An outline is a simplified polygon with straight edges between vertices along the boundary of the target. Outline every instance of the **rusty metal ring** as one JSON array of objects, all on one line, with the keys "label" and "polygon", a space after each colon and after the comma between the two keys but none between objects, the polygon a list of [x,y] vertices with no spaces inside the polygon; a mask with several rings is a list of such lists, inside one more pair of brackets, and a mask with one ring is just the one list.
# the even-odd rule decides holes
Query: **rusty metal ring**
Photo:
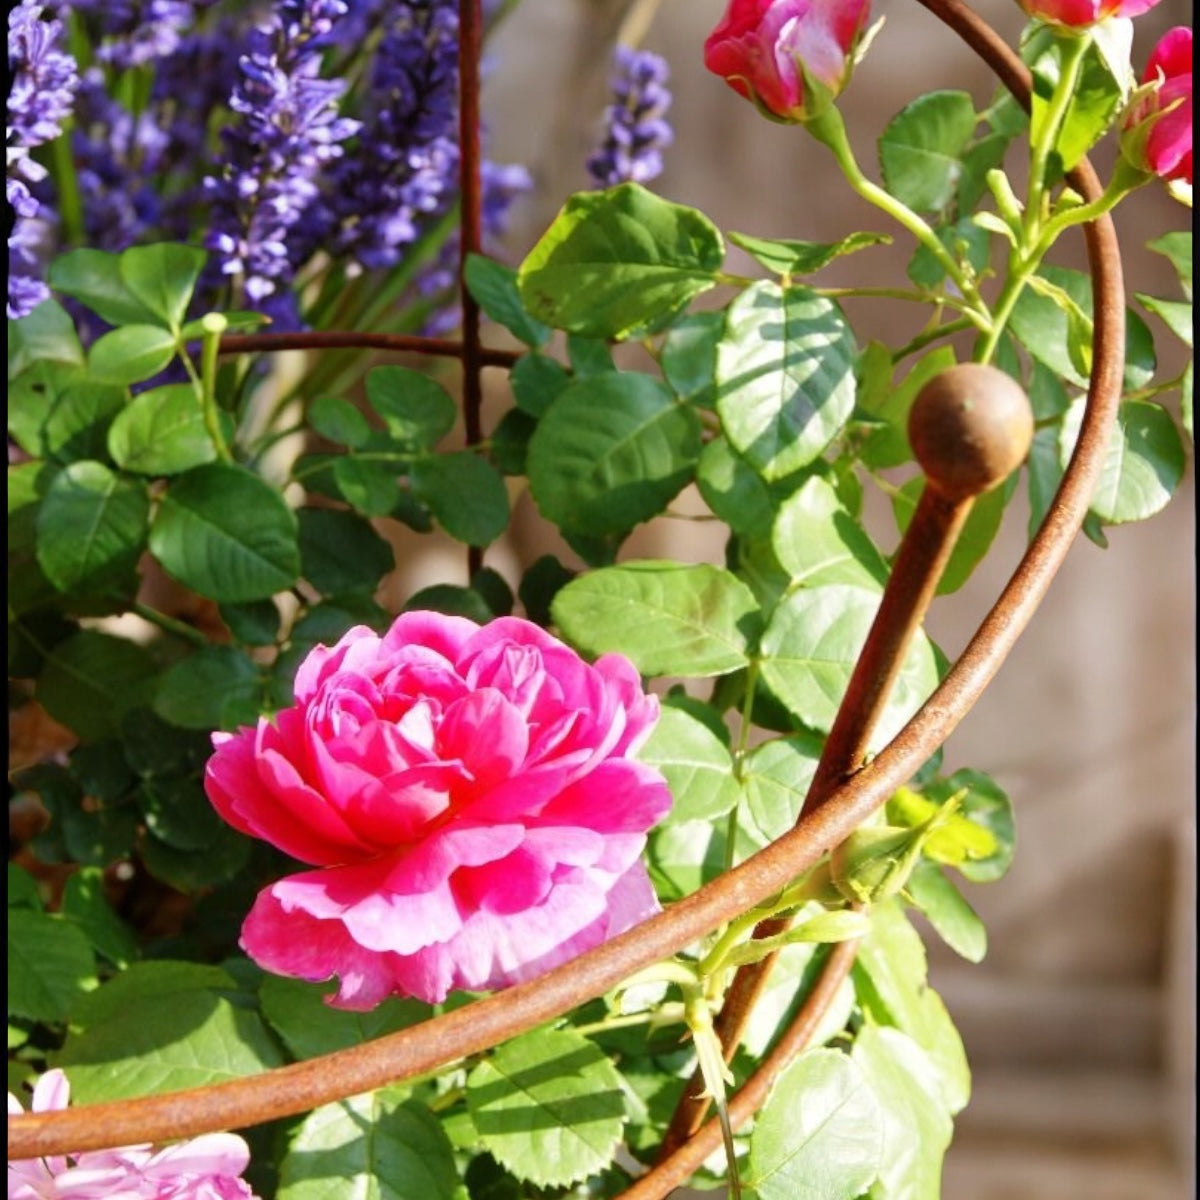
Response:
[{"label": "rusty metal ring", "polygon": [[[1003,592],[941,684],[894,740],[870,764],[832,792],[826,804],[773,844],[649,921],[539,978],[376,1041],[234,1081],[186,1091],[9,1118],[9,1159],[85,1151],[140,1142],[153,1142],[242,1127],[302,1112],[429,1071],[542,1024],[609,990],[633,972],[669,956],[773,894],[850,833],[915,772],[944,741],[980,697],[1037,608],[1079,530],[1103,462],[1105,446],[1120,398],[1124,348],[1124,296],[1119,249],[1110,219],[1103,218],[1085,227],[1095,300],[1094,358],[1086,409],[1076,447],[1046,518]],[[1006,43],[960,0],[919,0],[979,54],[1014,93],[1028,103],[1028,74]],[[734,1103],[735,1114],[749,1115],[765,1095],[772,1058],[768,1058]],[[654,1172],[706,1155],[707,1127]],[[1098,180],[1086,161],[1071,174],[1072,185],[1089,201],[1101,194]],[[626,1194],[644,1200],[663,1193],[649,1176]]]}]

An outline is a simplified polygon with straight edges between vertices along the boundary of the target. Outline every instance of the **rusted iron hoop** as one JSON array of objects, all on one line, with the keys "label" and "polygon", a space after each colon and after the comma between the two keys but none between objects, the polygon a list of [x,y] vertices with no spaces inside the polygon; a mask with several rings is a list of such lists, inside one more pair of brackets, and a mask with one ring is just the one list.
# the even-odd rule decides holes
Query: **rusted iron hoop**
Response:
[{"label": "rusted iron hoop", "polygon": [[[1119,402],[1124,361],[1124,294],[1119,249],[1110,219],[1104,218],[1085,227],[1095,300],[1093,366],[1086,408],[1075,450],[1043,524],[991,611],[935,692],[891,743],[866,767],[832,792],[826,804],[773,844],[649,921],[535,980],[373,1042],[211,1087],[9,1118],[9,1159],[76,1152],[239,1128],[299,1113],[435,1069],[556,1018],[611,989],[634,972],[671,955],[778,891],[856,828],[917,771],[978,700],[1033,615],[1078,532],[1102,466],[1107,439]],[[974,13],[956,0],[919,0],[975,49],[1014,93],[1028,97],[1028,77],[1012,50]],[[1099,180],[1086,162],[1072,173],[1071,184],[1088,200],[1100,195]],[[679,1154],[693,1152],[707,1136],[707,1125]],[[768,1071],[770,1057],[749,1084]],[[663,1192],[643,1191],[645,1199]]]}]

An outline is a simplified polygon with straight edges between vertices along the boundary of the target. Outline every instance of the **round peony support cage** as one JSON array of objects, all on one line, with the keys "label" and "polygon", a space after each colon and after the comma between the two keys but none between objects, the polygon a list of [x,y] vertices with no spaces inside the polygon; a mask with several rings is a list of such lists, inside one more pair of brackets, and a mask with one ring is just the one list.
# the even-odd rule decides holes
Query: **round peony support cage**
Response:
[{"label": "round peony support cage", "polygon": [[[897,736],[864,766],[863,745],[909,638],[918,628],[974,494],[951,478],[964,446],[937,430],[932,451],[920,454],[927,481],[921,504],[901,544],[881,606],[856,666],[797,826],[764,849],[647,922],[541,977],[369,1043],[218,1085],[118,1102],[9,1117],[9,1159],[85,1151],[251,1126],[299,1113],[439,1069],[551,1020],[606,992],[639,970],[671,955],[781,890],[862,824],[940,747],[977,702],[1037,609],[1083,522],[1119,401],[1124,361],[1124,297],[1120,252],[1111,222],[1106,216],[1083,227],[1094,294],[1094,355],[1084,419],[1073,454],[1046,517],[1007,584],[940,685]],[[462,361],[464,422],[468,443],[481,441],[481,368],[510,365],[516,355],[482,346],[478,305],[462,287],[462,341],[339,332],[226,336],[224,352],[352,347],[456,357]],[[822,974],[789,1028],[728,1103],[734,1128],[753,1117],[781,1072],[807,1044],[855,959],[855,942],[842,942],[826,958]],[[479,66],[483,32],[479,0],[461,0],[460,66],[462,179],[461,234],[464,256],[480,247]],[[629,1200],[656,1200],[686,1181],[721,1142],[721,1130],[695,1084],[684,1093],[656,1165],[622,1194]],[[959,0],[919,0],[976,53],[1024,106],[1029,105],[1030,79],[1025,66],[987,23]],[[730,1055],[771,963],[769,959],[740,971],[728,993],[716,1026]],[[993,444],[1006,473],[1024,457],[1028,441],[1002,428]],[[1087,202],[1100,196],[1101,186],[1086,159],[1068,177]],[[985,473],[973,482],[977,492],[995,480]],[[481,550],[471,550],[470,570],[477,569]]]}]

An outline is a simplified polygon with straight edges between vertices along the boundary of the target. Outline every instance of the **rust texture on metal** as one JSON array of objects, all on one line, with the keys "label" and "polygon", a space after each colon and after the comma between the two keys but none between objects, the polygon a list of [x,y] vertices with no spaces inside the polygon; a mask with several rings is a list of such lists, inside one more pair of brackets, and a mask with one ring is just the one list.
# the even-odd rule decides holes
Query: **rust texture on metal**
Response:
[{"label": "rust texture on metal", "polygon": [[[274,352],[287,350],[372,349],[437,357],[463,358],[465,348],[461,341],[412,335],[376,333],[358,333],[351,331],[303,331],[283,333],[229,334],[221,338],[220,353],[227,354]],[[512,367],[520,356],[517,352],[483,347],[478,350],[476,357],[481,366]]]},{"label": "rust texture on metal", "polygon": [[[482,237],[480,72],[482,53],[483,29],[481,0],[459,0],[459,65],[460,220],[460,262],[465,265],[468,255],[481,252]],[[480,310],[466,283],[466,270],[459,269],[459,288],[463,351],[462,405],[466,445],[472,447],[482,442],[482,403]],[[468,577],[472,578],[483,564],[483,547],[470,546],[468,550]]]},{"label": "rust texture on metal", "polygon": [[[866,766],[834,787],[821,806],[804,814],[797,828],[649,921],[535,980],[370,1043],[211,1087],[9,1118],[9,1159],[161,1141],[247,1126],[290,1115],[428,1072],[558,1017],[614,987],[633,972],[669,956],[777,892],[847,836],[918,770],[976,703],[1032,617],[1080,528],[1100,469],[1120,395],[1124,344],[1124,297],[1119,250],[1111,223],[1106,217],[1085,227],[1095,300],[1094,359],[1086,409],[1076,447],[1044,523],[992,609],[937,689],[898,735]],[[1028,78],[1015,54],[970,10],[955,0],[920,0],[982,55],[1008,87],[1027,96]],[[816,1006],[810,998],[808,1028],[794,1026],[732,1100],[731,1114],[739,1124],[751,1116],[790,1057],[807,1043]],[[709,1126],[637,1184],[637,1200],[663,1196],[696,1167],[718,1142],[703,1150]],[[1101,194],[1095,174],[1085,163],[1071,175],[1072,186],[1089,200]],[[830,969],[852,953],[849,946],[830,957]],[[676,1171],[675,1182],[653,1183]]]}]

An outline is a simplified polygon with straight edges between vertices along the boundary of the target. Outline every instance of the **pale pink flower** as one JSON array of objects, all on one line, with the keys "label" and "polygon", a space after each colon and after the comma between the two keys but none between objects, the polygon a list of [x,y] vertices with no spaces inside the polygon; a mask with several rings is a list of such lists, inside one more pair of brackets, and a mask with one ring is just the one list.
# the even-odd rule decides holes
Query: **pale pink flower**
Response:
[{"label": "pale pink flower", "polygon": [[[8,1162],[8,1200],[256,1200],[248,1184],[240,1177],[249,1163],[249,1150],[243,1139],[231,1133],[209,1134],[155,1151],[149,1144]],[[66,1074],[55,1068],[40,1077],[33,1088],[32,1112],[58,1111],[66,1108],[71,1094]],[[26,1111],[11,1091],[8,1095],[8,1111],[11,1116]]]},{"label": "pale pink flower", "polygon": [[610,653],[591,664],[528,620],[503,618],[481,627],[468,620],[429,612],[402,614],[383,637],[357,626],[331,648],[315,647],[297,671],[294,705],[235,734],[216,734],[205,783],[210,800],[228,823],[317,868],[286,877],[261,892],[243,926],[241,946],[269,971],[317,982],[339,976],[336,1006],[366,1010],[394,993],[439,1003],[451,989],[494,989],[532,978],[642,921],[659,909],[641,858],[646,832],[670,808],[669,790],[659,773],[631,758],[657,719],[658,706],[627,659]]},{"label": "pale pink flower", "polygon": [[854,52],[865,30],[871,0],[731,0],[724,16],[706,40],[704,50],[705,65],[739,93],[754,102],[765,115],[781,121],[798,122],[816,115],[814,98],[806,93],[805,76],[825,89],[829,97],[837,96],[847,83],[853,67]]}]

